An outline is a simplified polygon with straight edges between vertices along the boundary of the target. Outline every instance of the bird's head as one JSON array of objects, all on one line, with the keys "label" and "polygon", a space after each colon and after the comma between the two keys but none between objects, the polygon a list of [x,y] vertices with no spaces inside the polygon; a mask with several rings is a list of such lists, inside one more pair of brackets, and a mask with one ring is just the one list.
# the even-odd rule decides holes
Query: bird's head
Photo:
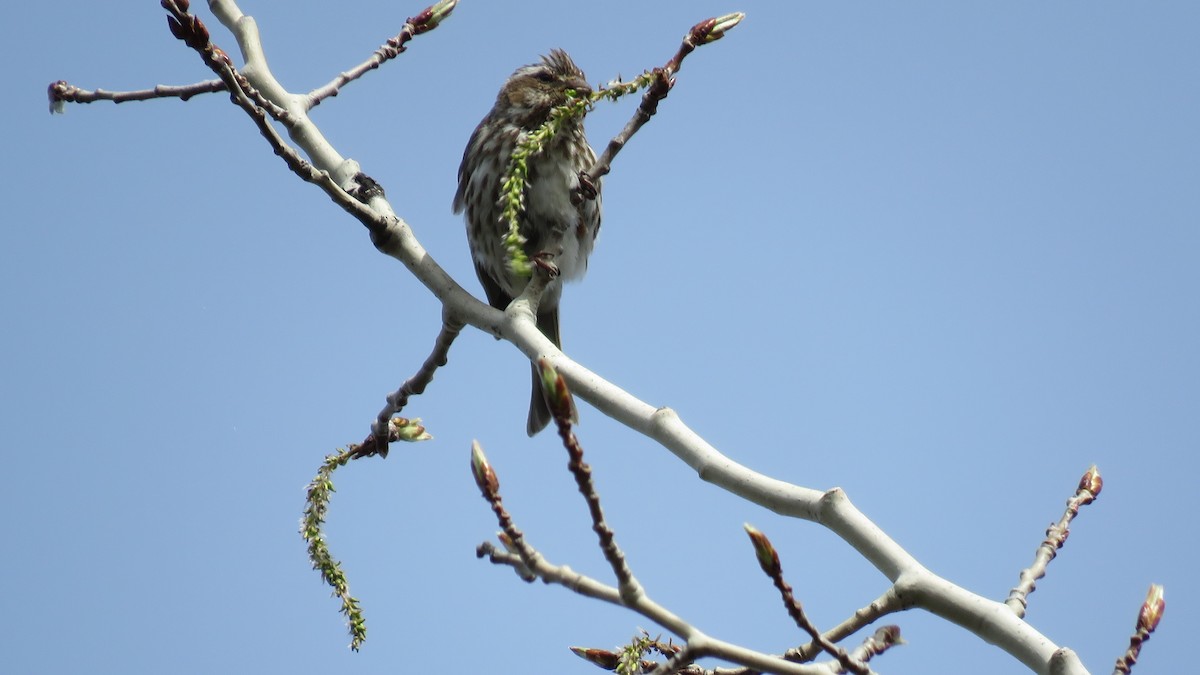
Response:
[{"label": "bird's head", "polygon": [[523,128],[532,129],[544,122],[553,108],[566,103],[568,90],[573,90],[579,96],[589,96],[592,91],[583,74],[567,53],[555,48],[538,63],[524,66],[516,70],[505,83],[498,96],[496,106],[507,110],[509,119],[521,119]]}]

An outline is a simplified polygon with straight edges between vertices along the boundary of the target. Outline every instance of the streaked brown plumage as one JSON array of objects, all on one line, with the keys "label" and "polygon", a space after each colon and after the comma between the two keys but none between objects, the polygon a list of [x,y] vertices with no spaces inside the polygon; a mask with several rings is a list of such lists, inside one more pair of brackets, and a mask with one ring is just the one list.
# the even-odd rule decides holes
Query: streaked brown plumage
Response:
[{"label": "streaked brown plumage", "polygon": [[[491,305],[502,310],[524,289],[527,280],[511,273],[502,242],[508,226],[502,222],[501,184],[513,151],[524,135],[544,124],[553,108],[566,102],[568,88],[584,96],[591,91],[582,72],[565,52],[555,49],[536,63],[517,69],[502,86],[493,107],[476,128],[467,145],[458,174],[458,187],[453,204],[454,213],[464,212],[468,238],[477,274]],[[550,282],[541,300],[536,325],[556,346],[560,346],[558,312],[562,281],[582,278],[601,223],[600,184],[596,181],[594,198],[579,198],[579,175],[595,161],[595,154],[588,144],[580,117],[571,119],[541,152],[529,158],[525,209],[520,218],[520,231],[527,240],[524,251],[531,259],[541,252],[551,253],[560,274]],[[532,436],[548,424],[550,416],[535,374],[526,431]],[[542,247],[555,230],[563,232],[561,250],[547,251]]]}]

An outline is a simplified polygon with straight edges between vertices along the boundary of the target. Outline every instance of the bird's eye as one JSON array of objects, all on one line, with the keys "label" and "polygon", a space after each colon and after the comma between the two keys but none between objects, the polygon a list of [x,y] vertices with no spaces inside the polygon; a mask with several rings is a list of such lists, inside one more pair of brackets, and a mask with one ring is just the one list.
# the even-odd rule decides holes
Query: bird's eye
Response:
[{"label": "bird's eye", "polygon": [[549,83],[553,82],[557,79],[551,72],[544,70],[539,70],[532,76],[539,81]]}]

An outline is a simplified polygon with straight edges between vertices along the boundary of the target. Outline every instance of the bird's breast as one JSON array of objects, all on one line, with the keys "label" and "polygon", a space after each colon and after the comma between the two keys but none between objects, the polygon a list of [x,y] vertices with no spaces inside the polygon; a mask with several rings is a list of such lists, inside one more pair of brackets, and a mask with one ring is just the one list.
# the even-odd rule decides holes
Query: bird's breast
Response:
[{"label": "bird's breast", "polygon": [[599,221],[598,213],[599,205],[595,200],[586,200],[579,204],[573,202],[572,197],[578,186],[578,173],[581,169],[568,162],[536,162],[526,197],[527,218],[535,227],[549,225],[562,233],[562,250],[554,259],[564,280],[579,279],[587,270],[587,260],[592,250]]}]

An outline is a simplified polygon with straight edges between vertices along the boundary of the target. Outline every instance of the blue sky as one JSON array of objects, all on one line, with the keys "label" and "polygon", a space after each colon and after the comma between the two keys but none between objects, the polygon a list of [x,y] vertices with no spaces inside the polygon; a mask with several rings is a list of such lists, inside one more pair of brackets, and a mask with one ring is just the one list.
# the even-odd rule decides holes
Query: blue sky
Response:
[{"label": "blue sky", "polygon": [[[461,148],[507,74],[555,46],[568,50],[594,83],[636,74],[669,58],[690,24],[736,9],[748,17],[727,39],[690,56],[661,112],[624,151],[604,185],[605,222],[587,279],[564,292],[563,345],[580,362],[654,405],[668,405],[733,460],[786,481],[821,489],[840,485],[866,514],[934,571],[985,596],[1003,600],[1086,467],[1098,463],[1107,484],[1032,597],[1028,620],[1052,640],[1077,650],[1094,673],[1111,671],[1150,582],[1166,585],[1167,613],[1135,672],[1181,672],[1197,623],[1195,483],[1200,441],[1200,143],[1199,6],[1184,2],[639,3],[463,2],[452,20],[313,112],[329,140],[377,179],[436,260],[476,292],[461,222],[449,210]],[[288,172],[225,97],[70,107],[65,116],[46,115],[44,87],[59,78],[87,88],[134,89],[210,78],[196,56],[170,37],[157,2],[15,4],[0,32],[10,54],[5,227],[0,230],[0,341],[7,356],[0,391],[7,469],[0,643],[10,672],[391,672],[432,667],[447,672],[594,672],[565,647],[620,645],[647,621],[551,587],[524,584],[472,554],[497,528],[467,472],[471,438],[485,445],[517,522],[551,560],[608,579],[562,453],[549,434],[525,439],[526,365],[513,347],[468,329],[430,389],[405,412],[424,418],[437,440],[339,471],[329,538],[367,612],[370,639],[353,655],[334,602],[308,566],[297,530],[305,486],[326,452],[362,437],[385,395],[418,366],[437,332],[439,306],[397,263],[374,252],[360,226]],[[712,635],[771,652],[802,642],[757,566],[740,525],[751,521],[779,546],[788,577],[818,626],[832,626],[885,590],[886,580],[822,527],[776,516],[706,485],[670,454],[582,405],[580,431],[614,530],[650,594]],[[260,23],[274,72],[292,90],[307,91],[362,60],[422,7],[400,3],[244,3]],[[1021,673],[1013,659],[961,630],[917,611],[893,617],[910,643],[873,664],[881,673]],[[634,109],[631,101],[600,107],[587,120],[593,145],[605,143]],[[233,52],[234,41],[211,20],[217,42]]]}]

